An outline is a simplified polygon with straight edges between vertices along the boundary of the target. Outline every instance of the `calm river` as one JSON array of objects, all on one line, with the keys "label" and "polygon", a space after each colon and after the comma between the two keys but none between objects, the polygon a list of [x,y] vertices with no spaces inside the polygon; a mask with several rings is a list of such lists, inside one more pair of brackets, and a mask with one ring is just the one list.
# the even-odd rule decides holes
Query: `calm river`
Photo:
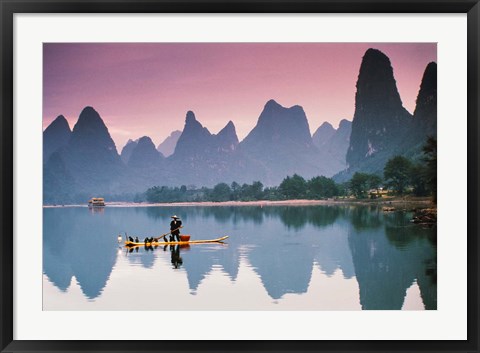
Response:
[{"label": "calm river", "polygon": [[[44,208],[43,243],[43,310],[377,310],[431,310],[437,308],[436,263],[436,228],[424,228],[410,223],[411,214],[406,212],[385,213],[375,206],[280,206],[148,207],[108,207],[94,212],[85,207]],[[183,234],[190,234],[192,239],[211,239],[226,235],[230,236],[224,244],[198,244],[185,248],[158,247],[152,250],[141,248],[130,253],[123,245],[125,234],[142,239],[168,232],[172,214],[178,215],[184,223]],[[182,263],[174,264],[180,255]],[[123,235],[122,244],[116,237]]]}]

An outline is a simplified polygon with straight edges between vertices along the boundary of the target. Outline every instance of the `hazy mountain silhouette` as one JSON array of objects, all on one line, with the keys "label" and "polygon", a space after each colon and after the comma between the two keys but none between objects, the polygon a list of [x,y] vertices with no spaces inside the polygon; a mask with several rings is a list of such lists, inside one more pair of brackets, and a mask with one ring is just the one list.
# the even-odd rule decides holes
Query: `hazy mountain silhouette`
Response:
[{"label": "hazy mountain silhouette", "polygon": [[312,140],[314,144],[318,147],[320,147],[324,145],[334,134],[336,130],[329,122],[324,122],[315,132],[312,136]]},{"label": "hazy mountain silhouette", "polygon": [[74,177],[78,188],[83,191],[95,194],[102,194],[106,192],[115,192],[118,188],[118,181],[124,170],[122,162],[117,152],[115,144],[99,114],[91,107],[85,107],[81,113],[78,120],[73,129],[71,137],[62,156],[66,166],[70,173]]},{"label": "hazy mountain silhouette", "polygon": [[175,130],[160,144],[158,145],[157,150],[162,153],[165,157],[168,157],[173,154],[178,140],[182,133],[182,131],[176,130]]},{"label": "hazy mountain silhouette", "polygon": [[326,122],[321,125],[313,135],[312,139],[315,146],[328,155],[329,159],[338,161],[343,166],[342,169],[346,167],[346,155],[350,141],[351,128],[352,122],[345,119],[340,120],[339,129],[334,129],[330,123]]},{"label": "hazy mountain silhouette", "polygon": [[323,151],[316,148],[311,136],[308,122],[303,108],[297,105],[289,108],[283,107],[274,100],[270,100],[266,104],[254,128],[240,144],[239,147],[250,159],[255,161],[265,169],[266,178],[261,181],[269,185],[277,185],[288,175],[298,174],[308,178],[319,175],[330,176],[343,168],[339,162],[328,158]]},{"label": "hazy mountain silhouette", "polygon": [[[73,129],[67,144],[56,151],[47,162],[44,167],[44,174],[46,178],[44,182],[44,195],[48,195],[45,199],[57,198],[57,202],[63,202],[80,199],[86,202],[90,197],[128,191],[121,185],[126,173],[125,166],[117,152],[115,144],[109,133],[108,129],[98,113],[91,107],[86,107],[82,111]],[[50,159],[55,156],[54,160]]]},{"label": "hazy mountain silhouette", "polygon": [[47,162],[52,153],[67,145],[70,139],[71,135],[71,131],[68,123],[64,116],[60,115],[44,130],[43,135],[43,163]]},{"label": "hazy mountain silhouette", "polygon": [[143,169],[150,169],[159,168],[164,160],[164,156],[159,152],[158,152],[149,136],[144,136],[138,140],[137,144],[132,150],[130,157],[127,164],[129,167]]},{"label": "hazy mountain silhouette", "polygon": [[329,139],[327,143],[327,147],[326,151],[331,155],[340,159],[344,162],[346,158],[346,154],[349,146],[351,132],[352,122],[346,119],[342,119],[339,124],[339,126],[334,135]]},{"label": "hazy mountain silhouette", "polygon": [[122,160],[125,164],[128,164],[129,160],[133,150],[134,150],[137,145],[139,140],[138,139],[134,141],[134,140],[129,139],[125,146],[123,148],[120,155]]},{"label": "hazy mountain silhouette", "polygon": [[165,184],[166,164],[164,156],[159,152],[157,150],[150,137],[144,136],[137,140],[137,143],[132,143],[127,146],[134,146],[131,152],[123,174],[123,178],[119,181],[124,189],[136,192],[144,191],[153,185]]},{"label": "hazy mountain silhouette", "polygon": [[259,154],[264,151],[263,148],[274,148],[280,145],[286,146],[284,149],[288,147],[303,151],[313,146],[308,123],[306,116],[302,108],[297,105],[290,108],[285,108],[272,99],[266,103],[255,127],[242,142],[243,147],[248,151]]},{"label": "hazy mountain silhouette", "polygon": [[217,135],[213,134],[198,121],[197,121],[193,112],[189,111],[186,116],[185,125],[182,134],[178,140],[174,154],[168,158],[170,165],[170,178],[174,185],[189,184],[194,184],[197,186],[212,186],[220,182],[245,181],[251,167],[254,163],[250,163],[238,148],[239,143],[234,124],[230,121]]},{"label": "hazy mountain silhouette", "polygon": [[225,152],[227,153],[232,152],[236,150],[239,143],[238,137],[237,136],[235,127],[232,121],[229,121],[225,127],[217,134],[215,138],[216,146],[217,151]]},{"label": "hazy mountain silhouette", "polygon": [[197,121],[195,115],[192,111],[188,111],[186,115],[185,124],[182,133],[177,142],[173,157],[178,160],[181,159],[187,159],[193,161],[196,157],[203,158],[205,153],[209,151],[213,144],[213,137],[207,128],[203,127],[201,123]]},{"label": "hazy mountain silhouette", "polygon": [[71,138],[68,147],[76,152],[80,151],[101,153],[103,153],[106,157],[118,162],[118,156],[114,141],[111,137],[106,126],[97,111],[96,111],[91,107],[85,107],[81,113],[78,120],[73,129]]}]

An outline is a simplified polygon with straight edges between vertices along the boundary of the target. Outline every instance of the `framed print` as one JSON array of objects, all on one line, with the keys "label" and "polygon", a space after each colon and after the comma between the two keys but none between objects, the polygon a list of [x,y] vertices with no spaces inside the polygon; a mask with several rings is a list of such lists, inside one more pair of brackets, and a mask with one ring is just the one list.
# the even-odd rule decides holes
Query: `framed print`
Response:
[{"label": "framed print", "polygon": [[478,1],[388,2],[202,2],[2,1],[1,88],[2,180],[2,312],[1,349],[6,352],[37,351],[335,351],[344,352],[377,351],[478,351],[478,31]]}]

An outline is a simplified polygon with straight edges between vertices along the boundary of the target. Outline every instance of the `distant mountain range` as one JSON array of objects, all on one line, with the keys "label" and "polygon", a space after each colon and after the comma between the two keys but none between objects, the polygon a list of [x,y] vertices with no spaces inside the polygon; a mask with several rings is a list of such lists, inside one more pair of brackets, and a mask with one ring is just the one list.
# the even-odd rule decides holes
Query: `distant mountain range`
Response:
[{"label": "distant mountain range", "polygon": [[239,141],[234,124],[231,120],[218,134],[212,134],[197,119],[192,111],[187,112],[183,131],[174,131],[157,149],[148,135],[128,142],[119,154],[106,126],[97,111],[91,107],[85,107],[72,131],[67,121],[61,114],[43,132],[44,179],[44,200],[46,204],[55,203],[84,202],[94,195],[115,198],[124,198],[153,186],[212,186],[221,182],[251,183],[259,180],[265,185],[277,185],[287,176],[296,173],[306,178],[322,175],[341,181],[349,179],[355,171],[378,173],[382,171],[386,161],[393,155],[401,154],[417,158],[428,135],[436,135],[436,63],[430,63],[425,70],[413,116],[404,109],[396,85],[389,59],[380,50],[368,49],[363,58],[358,79],[353,122],[343,119],[335,130],[330,123],[324,123],[312,136],[307,118],[303,108],[297,105],[287,109],[272,99],[266,103],[256,125],[243,141]]}]

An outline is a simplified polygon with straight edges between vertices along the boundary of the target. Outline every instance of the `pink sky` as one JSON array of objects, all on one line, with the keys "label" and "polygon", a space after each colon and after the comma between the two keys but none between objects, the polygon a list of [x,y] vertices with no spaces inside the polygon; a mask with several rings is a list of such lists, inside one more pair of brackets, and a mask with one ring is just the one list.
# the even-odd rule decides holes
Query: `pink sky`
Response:
[{"label": "pink sky", "polygon": [[341,119],[352,120],[355,107],[355,88],[362,57],[368,48],[378,48],[390,58],[400,94],[405,108],[412,113],[423,73],[428,63],[437,60],[436,43],[397,44],[359,43],[278,43],[113,43],[109,44],[71,43],[44,43],[43,112],[43,128],[47,127],[58,115],[64,115],[72,128],[85,105],[94,107],[105,122],[120,152],[128,139],[135,139],[148,135],[157,146],[174,130],[183,130],[186,112],[191,109],[199,121],[213,133],[220,131],[230,120],[234,121],[240,141],[253,129],[266,102],[271,98],[284,106],[301,105],[305,110],[312,134],[323,122],[328,121],[336,128]]}]

